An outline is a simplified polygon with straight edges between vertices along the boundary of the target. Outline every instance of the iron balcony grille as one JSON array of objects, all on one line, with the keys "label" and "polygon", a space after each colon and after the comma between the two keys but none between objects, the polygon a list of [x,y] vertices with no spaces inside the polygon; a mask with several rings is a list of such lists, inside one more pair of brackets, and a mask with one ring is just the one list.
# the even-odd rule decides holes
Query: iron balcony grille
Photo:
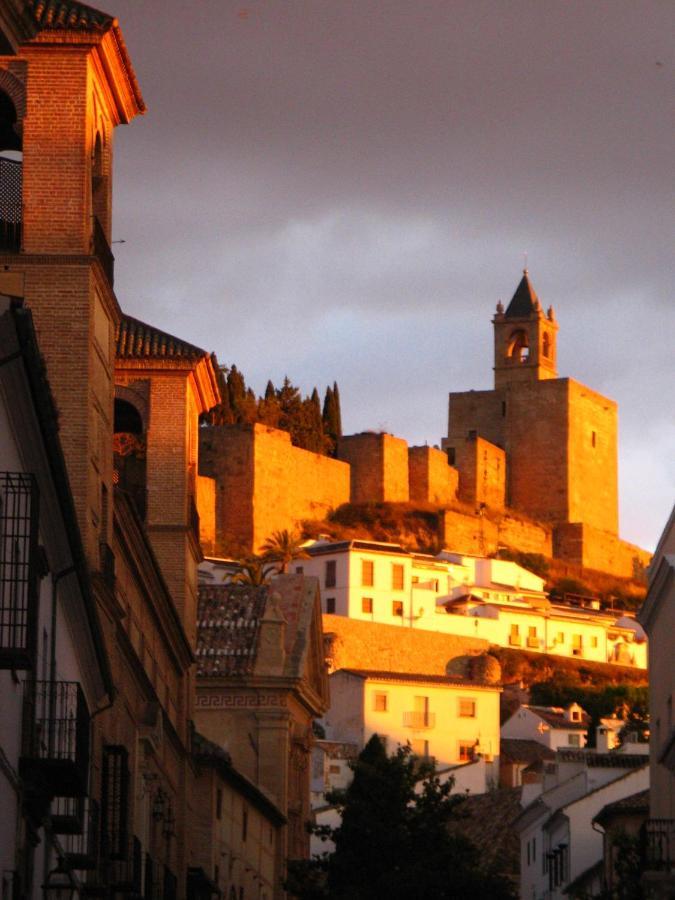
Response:
[{"label": "iron balcony grille", "polygon": [[25,703],[24,748],[20,762],[20,775],[32,786],[51,797],[76,797],[86,795],[88,786],[90,718],[85,698],[79,683],[59,681],[29,681],[24,682],[24,693]]},{"label": "iron balcony grille", "polygon": [[96,801],[91,798],[84,798],[82,802],[83,810],[82,826],[78,832],[64,836],[61,840],[61,845],[65,855],[65,860],[70,869],[77,870],[94,870],[98,868],[99,862],[100,810]]},{"label": "iron balcony grille", "polygon": [[642,827],[642,834],[644,866],[647,871],[654,871],[671,873],[675,871],[675,819],[648,819]]},{"label": "iron balcony grille", "polygon": [[435,727],[436,721],[435,713],[431,712],[417,711],[403,712],[403,723],[404,727],[409,727],[413,729],[431,729]]},{"label": "iron balcony grille", "polygon": [[100,263],[112,289],[114,282],[114,257],[102,226],[98,218],[94,216],[93,221],[93,231],[92,235],[93,253]]},{"label": "iron balcony grille", "polygon": [[22,230],[22,162],[0,157],[0,249],[12,252],[19,252],[21,248]]},{"label": "iron balcony grille", "polygon": [[37,629],[38,581],[38,546],[39,494],[35,478],[31,474],[2,472],[0,476],[0,668],[30,669],[34,661]]},{"label": "iron balcony grille", "polygon": [[101,834],[103,851],[109,860],[125,860],[128,850],[128,832],[130,775],[128,761],[128,753],[125,747],[120,745],[108,745],[103,748],[102,771],[102,829]]},{"label": "iron balcony grille", "polygon": [[107,865],[109,887],[114,894],[120,894],[140,899],[143,895],[143,855],[141,841],[134,835],[130,847],[126,846],[124,858],[110,863]]}]

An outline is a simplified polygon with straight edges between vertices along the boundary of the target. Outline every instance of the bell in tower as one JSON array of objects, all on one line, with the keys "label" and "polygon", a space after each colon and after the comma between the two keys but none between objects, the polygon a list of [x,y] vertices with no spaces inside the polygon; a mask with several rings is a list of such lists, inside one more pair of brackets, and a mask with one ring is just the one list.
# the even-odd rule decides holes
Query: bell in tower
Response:
[{"label": "bell in tower", "polygon": [[495,388],[499,389],[509,384],[557,378],[556,359],[556,338],[558,327],[551,306],[545,314],[529,279],[528,269],[524,269],[522,278],[506,310],[500,301],[493,319],[494,330]]}]

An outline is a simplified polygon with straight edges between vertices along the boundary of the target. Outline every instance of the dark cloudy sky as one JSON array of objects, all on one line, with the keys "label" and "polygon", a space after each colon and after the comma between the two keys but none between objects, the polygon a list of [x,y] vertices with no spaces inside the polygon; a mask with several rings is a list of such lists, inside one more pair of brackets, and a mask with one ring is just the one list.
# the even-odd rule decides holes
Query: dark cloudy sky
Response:
[{"label": "dark cloudy sky", "polygon": [[256,390],[287,375],[307,392],[338,379],[345,430],[385,429],[414,442],[439,443],[447,428],[447,391],[492,386],[492,314],[498,298],[508,301],[518,282],[526,250],[531,277],[544,305],[554,304],[560,324],[559,368],[620,403],[620,483],[622,536],[652,547],[673,500],[675,447],[674,394],[673,212],[674,4],[669,0],[508,0],[271,0],[237,4],[223,0],[111,0],[108,10],[118,15],[148,107],[148,115],[117,131],[115,213],[116,290],[125,310],[216,352],[222,364],[236,363]]}]

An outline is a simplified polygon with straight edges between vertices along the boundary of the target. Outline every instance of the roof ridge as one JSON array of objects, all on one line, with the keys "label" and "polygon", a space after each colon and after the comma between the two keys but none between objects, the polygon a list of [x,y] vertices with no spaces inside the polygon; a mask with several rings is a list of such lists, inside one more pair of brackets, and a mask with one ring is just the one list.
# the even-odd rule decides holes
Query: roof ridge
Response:
[{"label": "roof ridge", "polygon": [[182,357],[188,359],[195,359],[209,356],[209,352],[193,344],[166,331],[130,315],[123,313],[116,332],[116,355],[123,358],[144,357]]}]

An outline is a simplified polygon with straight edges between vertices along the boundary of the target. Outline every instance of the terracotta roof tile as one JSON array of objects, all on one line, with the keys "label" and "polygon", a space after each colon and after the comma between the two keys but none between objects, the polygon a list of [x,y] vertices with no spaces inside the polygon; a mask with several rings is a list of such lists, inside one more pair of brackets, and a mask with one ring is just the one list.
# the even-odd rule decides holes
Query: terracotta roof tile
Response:
[{"label": "terracotta roof tile", "polygon": [[504,762],[533,764],[545,759],[555,759],[555,752],[538,741],[525,739],[500,738],[500,757]]},{"label": "terracotta roof tile", "polygon": [[587,731],[591,720],[587,713],[582,712],[582,719],[579,723],[568,720],[565,716],[562,708],[534,706],[530,705],[528,708],[553,728],[569,730],[583,730]]},{"label": "terracotta roof tile", "polygon": [[601,824],[609,819],[615,814],[631,813],[648,815],[650,808],[650,792],[648,788],[644,790],[620,799],[605,806],[600,811],[595,817],[593,821]]},{"label": "terracotta roof tile", "polygon": [[494,866],[499,873],[506,877],[517,878],[520,870],[520,839],[514,824],[522,809],[520,802],[522,788],[497,789],[484,794],[471,794],[464,797],[461,804],[457,808],[457,814],[449,826],[450,830],[469,839],[479,851],[483,862],[487,865]]},{"label": "terracotta roof tile", "polygon": [[127,315],[123,315],[116,334],[116,355],[120,358],[181,358],[189,360],[196,360],[208,356],[207,352],[185,341],[144,322]]},{"label": "terracotta roof tile", "polygon": [[90,30],[105,31],[112,25],[114,20],[112,16],[79,2],[62,2],[62,0],[29,0],[29,5],[35,21],[40,29],[77,30]]},{"label": "terracotta roof tile", "polygon": [[336,670],[366,679],[435,684],[458,686],[470,688],[488,687],[494,689],[501,689],[501,684],[479,682],[458,676],[431,675],[418,673],[406,673],[376,670],[351,669],[344,669]]},{"label": "terracotta roof tile", "polygon": [[268,586],[253,587],[244,585],[220,585],[216,586],[200,584],[199,589],[197,629],[197,675],[203,677],[248,674],[252,672],[256,657],[260,621],[264,613],[268,592]]},{"label": "terracotta roof tile", "polygon": [[649,757],[642,754],[632,754],[612,752],[604,753],[599,753],[593,749],[557,749],[556,760],[560,762],[585,762],[589,768],[604,767],[634,769],[640,768],[648,764]]}]

